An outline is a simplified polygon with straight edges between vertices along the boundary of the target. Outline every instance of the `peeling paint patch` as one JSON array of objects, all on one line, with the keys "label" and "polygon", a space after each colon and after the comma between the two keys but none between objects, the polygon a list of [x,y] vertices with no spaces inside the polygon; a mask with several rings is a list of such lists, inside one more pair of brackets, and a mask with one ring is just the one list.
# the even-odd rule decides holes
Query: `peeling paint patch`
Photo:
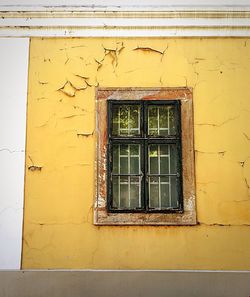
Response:
[{"label": "peeling paint patch", "polygon": [[162,51],[151,47],[146,47],[138,46],[132,50],[137,51],[151,52],[159,54],[162,56],[161,58],[161,62],[162,60],[164,55],[168,48],[168,46],[163,50]]},{"label": "peeling paint patch", "polygon": [[[64,85],[60,88],[57,90],[62,92],[66,95],[70,97],[75,97],[77,91],[85,90],[88,86],[88,84],[86,80],[85,78],[84,83],[82,87],[78,87],[74,85],[73,84],[71,81],[67,80]],[[78,74],[77,77],[80,77]]]},{"label": "peeling paint patch", "polygon": [[250,137],[245,133],[243,131],[243,135],[244,135],[246,139],[250,141]]},{"label": "peeling paint patch", "polygon": [[57,90],[60,91],[66,95],[70,97],[74,97],[76,93],[77,90],[76,89],[71,83],[72,82],[66,81],[64,85],[60,88]]},{"label": "peeling paint patch", "polygon": [[33,164],[28,166],[28,170],[33,171],[41,171],[42,170],[42,166],[35,165],[31,157],[32,156],[28,156],[28,158],[31,162]]},{"label": "peeling paint patch", "polygon": [[117,67],[118,65],[118,57],[124,48],[125,48],[123,42],[117,42],[115,48],[105,47],[103,44],[102,46],[104,50],[104,55],[102,59],[100,60],[96,59],[96,58],[94,59],[97,64],[98,64],[97,68],[97,72],[103,65],[103,63],[106,57],[109,56],[111,59],[113,67]]},{"label": "peeling paint patch", "polygon": [[216,155],[217,154],[223,157],[224,157],[224,156],[226,152],[227,151],[220,151],[216,152],[206,151],[208,152],[205,151],[195,150],[196,153],[205,154],[209,154]]},{"label": "peeling paint patch", "polygon": [[38,81],[39,84],[43,85],[47,85],[49,83],[46,81]]},{"label": "peeling paint patch", "polygon": [[39,166],[32,165],[27,168],[31,171],[40,171],[43,169],[41,168],[43,167]]},{"label": "peeling paint patch", "polygon": [[90,132],[78,132],[77,135],[78,136],[88,137],[93,135],[94,133],[94,131]]}]

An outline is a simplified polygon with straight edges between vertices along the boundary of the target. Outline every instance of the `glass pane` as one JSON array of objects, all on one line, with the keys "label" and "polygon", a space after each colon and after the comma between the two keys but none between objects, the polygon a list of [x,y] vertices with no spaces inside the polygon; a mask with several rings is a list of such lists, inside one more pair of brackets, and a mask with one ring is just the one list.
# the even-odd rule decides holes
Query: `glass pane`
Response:
[{"label": "glass pane", "polygon": [[177,186],[177,178],[175,177],[170,177],[171,187],[171,206],[176,208],[179,207],[178,197]]},{"label": "glass pane", "polygon": [[113,149],[113,157],[112,155],[113,163],[113,173],[118,174],[118,170],[119,166],[118,168],[119,160],[119,150],[117,145],[115,145]]},{"label": "glass pane", "polygon": [[122,209],[133,209],[141,207],[140,195],[141,189],[141,177],[121,176],[113,176],[113,202],[112,206],[115,208]]},{"label": "glass pane", "polygon": [[141,164],[140,149],[140,145],[138,144],[114,144],[113,147],[113,169],[112,173],[115,174],[139,174],[141,173],[140,162]]},{"label": "glass pane", "polygon": [[170,154],[170,173],[176,173],[177,171],[177,158],[178,160],[177,146],[175,145],[171,145],[169,146],[170,150],[169,152]]},{"label": "glass pane", "polygon": [[119,185],[120,187],[120,202],[118,206],[120,208],[129,208],[129,188],[128,177],[120,177]]},{"label": "glass pane", "polygon": [[150,177],[149,180],[149,208],[159,208],[159,192],[158,177]]},{"label": "glass pane", "polygon": [[161,208],[167,208],[171,207],[170,194],[170,189],[171,187],[170,182],[170,178],[168,177],[161,177],[159,181],[160,183],[161,201]]},{"label": "glass pane", "polygon": [[149,135],[155,135],[155,137],[158,133],[158,118],[157,116],[158,112],[158,108],[155,106],[149,106],[148,111],[148,125]]},{"label": "glass pane", "polygon": [[113,196],[112,203],[112,207],[117,208],[118,208],[120,199],[119,198],[119,177],[115,176],[113,178],[112,189],[112,193],[113,191],[112,196]]},{"label": "glass pane", "polygon": [[158,144],[160,145],[152,144],[154,145],[149,145],[149,158],[148,162],[149,166],[149,174],[176,174],[177,170],[177,149],[176,145],[172,144]]},{"label": "glass pane", "polygon": [[160,177],[150,177],[149,180],[149,206],[150,208],[159,209],[163,209],[174,208],[178,207],[178,199],[177,188],[176,177],[166,177],[162,176]]},{"label": "glass pane", "polygon": [[149,145],[149,173],[152,174],[158,174],[159,169],[158,166],[159,165],[158,162],[158,145]]},{"label": "glass pane", "polygon": [[120,136],[128,136],[139,135],[140,133],[140,105],[115,105],[113,106],[112,115],[112,127],[113,135]]},{"label": "glass pane", "polygon": [[149,135],[154,136],[162,136],[175,135],[176,133],[176,128],[175,111],[174,106],[168,105],[160,105],[158,106],[152,105],[148,107],[148,131]]},{"label": "glass pane", "polygon": [[137,157],[131,157],[130,160],[130,174],[139,174],[140,172],[139,156]]},{"label": "glass pane", "polygon": [[140,192],[141,191],[140,186],[140,177],[131,177],[130,180],[130,207],[132,208],[136,208],[141,207]]},{"label": "glass pane", "polygon": [[120,166],[119,170],[120,172],[118,173],[123,174],[127,174],[129,173],[128,158],[129,157],[120,156],[120,162],[119,166]]}]

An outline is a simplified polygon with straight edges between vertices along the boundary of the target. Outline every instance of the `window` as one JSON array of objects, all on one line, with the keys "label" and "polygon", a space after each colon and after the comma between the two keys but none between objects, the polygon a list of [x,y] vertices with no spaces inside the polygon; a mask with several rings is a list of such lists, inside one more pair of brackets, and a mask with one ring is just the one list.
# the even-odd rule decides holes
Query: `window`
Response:
[{"label": "window", "polygon": [[108,103],[108,115],[109,121],[108,130],[108,157],[107,159],[108,175],[107,185],[108,189],[108,211],[117,212],[182,212],[181,161],[181,152],[180,103],[178,100],[172,101],[168,100],[154,101],[140,101],[110,100]]},{"label": "window", "polygon": [[97,166],[95,217],[95,224],[100,225],[190,225],[196,223],[194,174],[193,131],[192,112],[192,91],[188,88],[131,89],[125,88],[114,89],[97,89]]}]

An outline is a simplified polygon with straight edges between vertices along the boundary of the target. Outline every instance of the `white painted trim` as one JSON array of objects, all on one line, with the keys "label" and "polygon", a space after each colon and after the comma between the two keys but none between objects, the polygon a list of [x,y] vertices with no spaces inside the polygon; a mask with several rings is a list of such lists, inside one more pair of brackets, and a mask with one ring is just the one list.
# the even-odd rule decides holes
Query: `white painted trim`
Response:
[{"label": "white painted trim", "polygon": [[0,79],[1,83],[0,96],[1,105],[0,114],[0,209],[0,268],[5,269],[19,269],[21,262],[22,235],[23,213],[24,183],[25,157],[26,112],[28,68],[29,39],[25,38],[20,39],[12,38],[14,39],[0,38]]},{"label": "white painted trim", "polygon": [[238,6],[233,9],[223,10],[212,10],[208,11],[200,10],[184,10],[180,11],[176,10],[129,11],[119,11],[101,10],[93,11],[83,10],[83,6],[80,10],[67,11],[67,6],[64,11],[58,6],[54,11],[52,7],[47,11],[43,6],[43,10],[38,10],[42,7],[36,7],[37,11],[0,11],[0,37],[29,37],[33,36],[50,37],[65,37],[69,36],[82,37],[140,37],[150,36],[154,37],[191,36],[189,37],[214,36],[232,36],[239,37],[250,36],[250,6],[243,10],[243,8]]},{"label": "white painted trim", "polygon": [[192,0],[153,0],[125,0],[65,0],[14,0],[11,1],[7,0],[1,0],[0,7],[2,11],[46,11],[50,10],[73,11],[124,11],[153,11],[160,10],[158,11],[189,10],[221,10],[225,9],[227,10],[231,9],[236,10],[245,10],[245,8],[250,6],[250,1],[248,0]]},{"label": "white painted trim", "polygon": [[60,28],[56,29],[52,28],[34,29],[13,28],[3,29],[0,28],[0,37],[250,37],[250,29],[246,28],[233,29],[229,28],[223,29],[209,29],[183,29],[177,28],[155,29],[121,29],[119,28],[106,30],[108,29],[76,29]]},{"label": "white painted trim", "polygon": [[250,27],[250,18],[215,18],[211,19],[199,18],[132,18],[96,18],[77,18],[71,17],[69,18],[5,18],[0,19],[0,27],[4,28],[7,27],[25,27],[27,30],[27,25],[31,29],[34,27],[54,28],[57,27],[74,27],[83,28],[88,27],[95,28],[99,27],[100,29],[103,28],[111,29],[113,27],[124,28],[138,28],[145,27],[157,29],[158,27],[171,28],[187,28],[194,27],[198,28],[221,27],[232,27],[236,28],[241,27]]}]

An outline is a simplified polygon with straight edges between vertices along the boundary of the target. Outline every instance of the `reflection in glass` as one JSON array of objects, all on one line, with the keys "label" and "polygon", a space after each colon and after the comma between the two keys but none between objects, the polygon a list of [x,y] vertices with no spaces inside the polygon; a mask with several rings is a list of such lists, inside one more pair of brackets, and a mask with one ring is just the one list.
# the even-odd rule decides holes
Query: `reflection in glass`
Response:
[{"label": "reflection in glass", "polygon": [[112,119],[112,134],[118,136],[128,136],[139,135],[140,133],[140,106],[138,105],[114,105],[113,109],[112,110],[113,114]]},{"label": "reflection in glass", "polygon": [[114,208],[123,209],[133,209],[141,207],[140,195],[141,189],[141,177],[137,176],[113,176],[113,189],[112,187],[113,195],[113,206]]},{"label": "reflection in glass", "polygon": [[140,145],[138,144],[114,144],[113,147],[113,174],[140,174],[141,171],[140,166]]},{"label": "reflection in glass", "polygon": [[149,188],[149,208],[158,209],[162,209],[173,208],[178,207],[177,182],[177,150],[176,145],[172,144],[153,144],[149,145],[148,154],[149,178],[148,186]]},{"label": "reflection in glass", "polygon": [[175,111],[173,106],[150,105],[148,108],[148,134],[152,136],[163,136],[176,135],[176,128]]},{"label": "reflection in glass", "polygon": [[177,166],[177,152],[176,145],[168,144],[151,144],[153,145],[149,145],[149,156],[148,154],[149,160],[148,159],[149,166],[149,174],[176,174]]},{"label": "reflection in glass", "polygon": [[149,208],[159,209],[176,208],[179,206],[178,201],[178,196],[176,184],[176,176],[161,176],[156,177],[149,177]]},{"label": "reflection in glass", "polygon": [[120,209],[132,209],[141,207],[141,199],[140,195],[141,189],[141,176],[132,176],[132,174],[141,175],[141,169],[140,144],[113,144],[113,168],[112,175],[113,184],[112,188],[113,194],[113,207]]}]

